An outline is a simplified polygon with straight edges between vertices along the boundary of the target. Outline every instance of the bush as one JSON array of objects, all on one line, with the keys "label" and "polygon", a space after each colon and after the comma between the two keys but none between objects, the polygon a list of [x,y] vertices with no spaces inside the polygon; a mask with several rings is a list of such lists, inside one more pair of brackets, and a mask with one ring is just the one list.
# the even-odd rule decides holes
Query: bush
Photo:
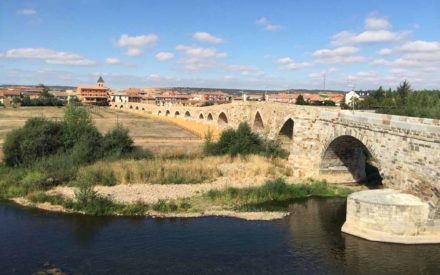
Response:
[{"label": "bush", "polygon": [[129,130],[119,125],[113,129],[106,134],[103,138],[102,143],[102,149],[105,156],[109,156],[120,157],[125,154],[133,152],[133,141],[129,135]]},{"label": "bush", "polygon": [[175,211],[179,208],[178,207],[174,202],[167,203],[165,200],[159,200],[158,202],[153,205],[153,210],[159,212],[170,212]]},{"label": "bush", "polygon": [[252,132],[250,127],[245,121],[244,123],[240,123],[237,130],[229,129],[223,132],[222,133],[219,140],[216,144],[209,139],[205,140],[204,154],[209,155],[223,155],[228,154],[232,156],[242,155],[259,154],[268,157],[282,157],[284,158],[288,156],[288,152],[281,148],[281,146],[277,141],[273,141],[261,138],[258,134]]},{"label": "bush", "polygon": [[58,152],[63,146],[62,140],[63,134],[63,128],[61,123],[50,121],[43,118],[31,118],[25,123],[24,127],[14,130],[7,135],[3,146],[4,158],[5,163],[9,166],[29,165],[41,158]]}]

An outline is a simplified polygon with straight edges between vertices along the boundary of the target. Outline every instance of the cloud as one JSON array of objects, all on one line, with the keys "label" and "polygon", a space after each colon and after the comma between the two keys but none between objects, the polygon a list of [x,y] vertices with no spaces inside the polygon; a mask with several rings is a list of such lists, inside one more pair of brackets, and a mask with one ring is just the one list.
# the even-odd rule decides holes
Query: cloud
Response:
[{"label": "cloud", "polygon": [[237,72],[244,76],[246,76],[250,75],[256,71],[256,70],[253,66],[247,65],[230,64],[225,66],[225,70],[229,72]]},{"label": "cloud", "polygon": [[115,58],[112,58],[110,57],[106,59],[106,63],[110,65],[114,65],[119,64],[121,63],[119,59]]},{"label": "cloud", "polygon": [[156,46],[159,38],[156,34],[152,34],[135,36],[129,36],[126,34],[122,34],[121,36],[116,43],[116,46],[122,48],[127,48],[126,55],[133,56],[138,56],[143,55],[144,51],[142,50],[146,47],[152,48]]},{"label": "cloud", "polygon": [[220,44],[224,43],[224,40],[218,37],[216,37],[206,32],[197,32],[193,34],[193,38],[201,42],[205,42],[213,44]]},{"label": "cloud", "polygon": [[388,60],[380,59],[372,61],[372,65],[387,65],[395,67],[428,67],[433,66],[440,65],[440,42],[434,41],[426,41],[419,40],[415,41],[410,41],[403,44],[392,49],[385,48],[381,50],[377,53],[382,56],[394,56],[394,60]]},{"label": "cloud", "polygon": [[155,56],[157,60],[162,61],[166,61],[172,59],[174,56],[174,54],[170,52],[160,52],[155,55]]},{"label": "cloud", "polygon": [[289,57],[285,57],[277,59],[277,63],[279,64],[282,69],[287,70],[298,70],[304,68],[313,66],[313,63],[309,62],[305,62],[299,63],[294,62],[294,60]]},{"label": "cloud", "polygon": [[387,18],[378,16],[371,15],[367,17],[365,21],[365,29],[368,30],[382,30],[389,29],[391,28],[391,24],[389,22]]},{"label": "cloud", "polygon": [[266,17],[262,17],[257,20],[256,19],[256,24],[262,27],[263,27],[264,30],[271,31],[276,31],[282,29],[282,27],[281,25],[277,25],[270,23],[268,19]]},{"label": "cloud", "polygon": [[227,57],[227,53],[217,51],[215,48],[207,48],[192,46],[181,45],[177,45],[176,50],[180,52],[184,56],[177,62],[182,65],[186,71],[202,71],[210,69],[216,66],[218,59]]},{"label": "cloud", "polygon": [[366,18],[365,23],[365,31],[359,33],[355,33],[348,31],[343,31],[336,34],[332,36],[332,44],[336,46],[350,45],[359,44],[370,44],[401,41],[409,35],[409,32],[394,32],[390,31],[391,25],[385,17],[381,17],[377,15],[371,15]]},{"label": "cloud", "polygon": [[45,48],[18,48],[16,49],[11,49],[0,55],[0,57],[8,58],[13,59],[29,59],[44,60],[47,64],[68,65],[75,65],[82,66],[93,65],[97,63],[92,60],[86,58],[78,54],[65,52],[60,52]]},{"label": "cloud", "polygon": [[357,55],[359,49],[355,47],[340,47],[333,49],[321,49],[316,51],[311,54],[316,58],[315,63],[332,64],[342,64],[359,63],[365,61],[365,57]]},{"label": "cloud", "polygon": [[19,9],[21,10],[17,10],[16,13],[18,15],[22,15],[27,16],[36,15],[37,13],[37,11],[33,9]]}]

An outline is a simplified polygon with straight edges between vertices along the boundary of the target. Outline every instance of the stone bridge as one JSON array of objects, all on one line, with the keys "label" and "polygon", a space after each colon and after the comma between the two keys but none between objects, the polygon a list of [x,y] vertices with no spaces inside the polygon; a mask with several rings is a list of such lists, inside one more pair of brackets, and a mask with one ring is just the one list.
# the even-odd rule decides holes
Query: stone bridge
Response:
[{"label": "stone bridge", "polygon": [[303,178],[327,179],[332,182],[364,182],[374,170],[384,185],[390,188],[407,191],[426,199],[431,196],[433,188],[440,188],[440,121],[438,120],[377,114],[368,112],[341,110],[334,107],[314,107],[262,102],[234,102],[229,104],[201,107],[171,106],[158,106],[149,104],[135,103],[116,104],[110,107],[118,110],[138,112],[161,116],[168,116],[186,120],[190,120],[220,128],[237,127],[240,122],[246,121],[254,130],[269,138],[280,140],[290,153],[289,161],[296,177]]}]

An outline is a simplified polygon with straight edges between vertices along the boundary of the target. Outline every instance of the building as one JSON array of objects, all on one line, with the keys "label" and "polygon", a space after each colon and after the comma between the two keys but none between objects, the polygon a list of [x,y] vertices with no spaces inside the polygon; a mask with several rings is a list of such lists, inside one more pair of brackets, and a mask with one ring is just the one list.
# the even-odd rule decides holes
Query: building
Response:
[{"label": "building", "polygon": [[108,103],[110,89],[104,86],[104,81],[102,77],[100,76],[97,82],[97,85],[93,86],[81,86],[77,87],[77,97],[79,98],[80,102],[84,104],[95,105],[107,105]]},{"label": "building", "polygon": [[360,96],[355,92],[353,91],[351,91],[345,95],[345,104],[350,105],[354,103],[355,101],[359,100]]},{"label": "building", "polygon": [[6,89],[2,89],[1,91],[0,89],[0,103],[3,105],[8,106],[12,105],[14,98],[20,99],[21,97],[21,93],[18,91],[10,90]]}]

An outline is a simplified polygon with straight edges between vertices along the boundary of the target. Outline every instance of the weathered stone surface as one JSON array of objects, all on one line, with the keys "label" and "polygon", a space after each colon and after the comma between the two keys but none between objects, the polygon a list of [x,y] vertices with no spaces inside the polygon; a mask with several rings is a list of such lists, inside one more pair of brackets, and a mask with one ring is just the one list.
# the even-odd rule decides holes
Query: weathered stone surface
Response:
[{"label": "weathered stone surface", "polygon": [[[333,165],[334,174],[329,172],[325,157],[330,145],[338,138],[345,136],[350,137],[352,141],[358,140],[368,151],[372,155],[383,178],[383,184],[387,187],[410,192],[425,200],[430,198],[434,187],[440,187],[440,125],[438,120],[415,118],[400,116],[384,115],[367,112],[352,111],[326,107],[303,106],[261,102],[236,102],[229,104],[205,107],[167,106],[160,106],[137,103],[128,103],[115,105],[111,108],[127,111],[144,112],[159,115],[177,116],[182,119],[193,120],[224,129],[230,127],[237,127],[240,122],[246,121],[258,132],[270,138],[277,138],[282,136],[284,145],[290,152],[289,160],[294,170],[294,175],[300,178],[316,178],[349,180],[351,174],[352,180],[362,179],[363,175],[358,172],[364,168],[359,166],[362,161],[355,162],[347,160],[344,173],[343,161],[339,167],[339,175],[335,175],[339,165]],[[291,136],[284,126],[290,119],[294,122]]]},{"label": "weathered stone surface", "polygon": [[395,190],[387,189],[372,190],[357,192],[350,195],[347,200],[347,214],[346,221],[342,228],[343,232],[374,241],[401,243],[409,244],[432,243],[440,243],[440,231],[439,220],[431,218],[430,212],[435,211],[428,203],[423,201],[419,198],[409,194],[405,194]]}]

